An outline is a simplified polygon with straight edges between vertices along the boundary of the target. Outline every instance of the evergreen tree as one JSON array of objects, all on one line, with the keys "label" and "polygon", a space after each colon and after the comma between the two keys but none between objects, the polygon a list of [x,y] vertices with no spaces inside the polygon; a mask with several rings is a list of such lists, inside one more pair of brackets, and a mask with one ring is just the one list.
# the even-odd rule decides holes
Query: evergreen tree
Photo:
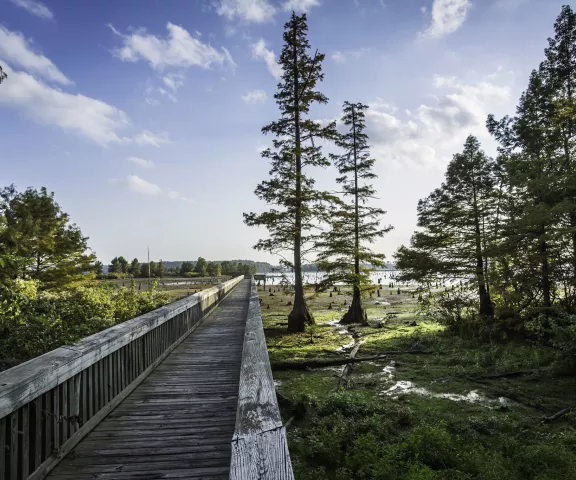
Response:
[{"label": "evergreen tree", "polygon": [[140,264],[140,277],[143,278],[148,278],[149,274],[149,264],[147,263],[144,263]]},{"label": "evergreen tree", "polygon": [[164,276],[165,272],[165,267],[161,258],[158,263],[155,266],[153,273],[154,276],[161,278]]},{"label": "evergreen tree", "polygon": [[7,80],[7,75],[3,70],[1,66],[0,67],[0,85],[6,78]]},{"label": "evergreen tree", "polygon": [[94,272],[98,275],[102,274],[103,272],[103,263],[99,261],[96,261],[94,264]]},{"label": "evergreen tree", "polygon": [[551,250],[550,240],[553,236],[556,221],[553,205],[557,203],[560,197],[558,169],[555,152],[557,133],[550,126],[552,111],[550,84],[545,82],[545,75],[541,66],[540,70],[532,72],[527,90],[522,94],[515,118],[504,118],[498,122],[490,115],[487,124],[489,130],[501,144],[501,161],[509,178],[510,192],[518,201],[513,204],[514,209],[509,216],[503,231],[506,246],[525,244],[523,254],[535,262],[527,264],[526,281],[538,270],[539,288],[543,307],[551,307],[554,287],[554,272],[550,262]]},{"label": "evergreen tree", "polygon": [[129,264],[127,260],[122,256],[120,256],[119,258],[118,256],[119,271],[122,273],[128,273]]},{"label": "evergreen tree", "polygon": [[129,268],[128,269],[128,273],[129,273],[135,277],[139,275],[140,269],[140,264],[137,258],[134,258],[130,264]]},{"label": "evergreen tree", "polygon": [[494,162],[481,151],[479,141],[471,135],[466,141],[463,152],[454,156],[447,169],[444,183],[428,197],[418,202],[418,225],[423,230],[414,234],[411,241],[411,248],[401,247],[396,254],[397,266],[403,273],[403,278],[421,281],[425,281],[436,275],[441,275],[453,278],[472,279],[478,294],[480,315],[491,318],[494,312],[489,290],[488,265],[489,255],[488,246],[491,242],[495,213],[495,187]]},{"label": "evergreen tree", "polygon": [[118,257],[114,257],[108,267],[108,273],[118,273],[122,270],[121,269]]},{"label": "evergreen tree", "polygon": [[263,181],[256,189],[255,194],[273,208],[261,214],[244,214],[245,223],[250,226],[266,227],[270,236],[258,242],[254,248],[276,254],[292,253],[293,260],[284,259],[283,263],[292,267],[295,275],[293,308],[288,318],[288,330],[292,332],[303,332],[306,325],[314,322],[305,300],[302,273],[302,259],[310,247],[311,231],[317,224],[322,202],[328,199],[328,195],[315,189],[314,180],[307,171],[312,167],[327,167],[330,161],[321,153],[320,140],[335,138],[335,123],[323,127],[309,117],[311,105],[327,103],[328,98],[316,89],[317,83],[323,80],[322,65],[325,56],[317,52],[312,58],[309,53],[310,47],[307,37],[308,28],[305,14],[299,16],[294,13],[286,24],[283,36],[284,43],[279,62],[283,70],[275,98],[281,114],[280,119],[264,126],[261,132],[274,135],[273,148],[264,150],[261,156],[271,161],[270,179]]},{"label": "evergreen tree", "polygon": [[344,102],[342,122],[349,130],[336,140],[336,145],[343,150],[342,154],[333,156],[333,160],[341,176],[336,181],[342,186],[343,202],[339,203],[339,210],[332,212],[329,231],[319,237],[318,246],[321,250],[316,263],[320,269],[327,273],[320,287],[326,287],[340,281],[353,286],[353,299],[347,312],[340,323],[367,323],[367,318],[361,296],[361,286],[370,283],[369,273],[375,266],[384,266],[385,255],[375,253],[367,246],[390,231],[392,227],[381,228],[379,219],[386,213],[381,209],[372,207],[367,204],[376,192],[371,183],[377,176],[372,172],[375,161],[370,155],[367,135],[365,131],[365,111],[368,107],[364,104]]},{"label": "evergreen tree", "polygon": [[88,252],[87,239],[76,225],[70,223],[69,215],[65,213],[54,199],[54,194],[49,194],[44,187],[40,191],[30,188],[23,192],[17,192],[13,185],[0,191],[0,254],[5,258],[2,277],[11,278],[26,278],[37,279],[44,283],[44,287],[60,287],[93,270],[94,255]]}]

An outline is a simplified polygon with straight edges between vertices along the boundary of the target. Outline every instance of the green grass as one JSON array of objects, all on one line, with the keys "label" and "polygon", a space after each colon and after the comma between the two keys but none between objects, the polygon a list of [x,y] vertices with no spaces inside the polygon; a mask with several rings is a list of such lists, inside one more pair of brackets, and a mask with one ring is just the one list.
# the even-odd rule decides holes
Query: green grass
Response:
[{"label": "green grass", "polygon": [[[368,319],[387,318],[384,328],[352,326],[363,342],[358,355],[365,356],[384,351],[425,350],[428,354],[397,354],[375,362],[356,364],[345,387],[338,388],[340,368],[273,372],[279,391],[287,401],[280,403],[284,420],[294,417],[288,431],[289,446],[296,479],[372,480],[405,479],[567,480],[576,478],[576,415],[570,414],[552,423],[543,422],[544,417],[576,403],[576,383],[573,378],[553,376],[549,369],[529,375],[499,379],[479,378],[500,373],[530,369],[548,369],[557,353],[550,348],[526,342],[482,343],[449,335],[441,326],[419,315],[411,292],[367,298]],[[274,297],[261,290],[263,318],[271,362],[336,357],[346,354],[336,350],[351,341],[351,336],[345,327],[327,324],[342,316],[351,300],[350,291],[330,298],[327,293],[316,295],[309,291],[309,306],[318,324],[312,331],[301,334],[285,333],[290,297],[274,288]],[[439,398],[441,394],[466,394],[476,390],[490,400],[489,405]],[[383,393],[398,381],[409,382],[430,394],[424,395],[412,392],[387,395]],[[375,299],[395,303],[387,307],[373,305]],[[382,370],[392,362],[394,366],[392,378]],[[508,398],[508,404],[499,404],[498,397]]]}]

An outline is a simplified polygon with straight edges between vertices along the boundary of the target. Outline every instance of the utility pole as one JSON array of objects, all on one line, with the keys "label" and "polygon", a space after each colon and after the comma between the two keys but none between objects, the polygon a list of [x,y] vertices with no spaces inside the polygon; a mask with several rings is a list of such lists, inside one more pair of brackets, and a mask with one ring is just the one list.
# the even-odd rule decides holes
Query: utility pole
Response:
[{"label": "utility pole", "polygon": [[147,246],[148,254],[148,267],[149,285],[149,290],[151,287],[151,270],[150,259],[149,250],[149,246]]}]

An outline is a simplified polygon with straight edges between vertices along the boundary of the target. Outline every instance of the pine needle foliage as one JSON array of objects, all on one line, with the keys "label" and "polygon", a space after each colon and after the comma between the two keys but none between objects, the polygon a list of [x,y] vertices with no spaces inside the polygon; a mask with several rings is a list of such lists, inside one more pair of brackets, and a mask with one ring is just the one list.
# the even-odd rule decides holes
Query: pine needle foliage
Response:
[{"label": "pine needle foliage", "polygon": [[332,155],[332,159],[340,174],[336,181],[341,187],[342,200],[334,204],[338,208],[332,212],[329,223],[330,229],[321,235],[317,244],[320,250],[317,261],[318,267],[327,273],[319,288],[324,288],[339,282],[353,286],[353,299],[348,311],[342,319],[342,323],[366,323],[367,319],[361,296],[362,287],[370,283],[369,273],[375,267],[384,265],[385,256],[372,251],[370,245],[391,230],[391,226],[382,227],[380,219],[386,212],[369,204],[377,192],[371,182],[378,177],[373,170],[375,160],[371,157],[366,130],[365,112],[369,107],[360,103],[344,102],[342,123],[349,130],[337,137],[336,144],[343,152],[339,155]]}]

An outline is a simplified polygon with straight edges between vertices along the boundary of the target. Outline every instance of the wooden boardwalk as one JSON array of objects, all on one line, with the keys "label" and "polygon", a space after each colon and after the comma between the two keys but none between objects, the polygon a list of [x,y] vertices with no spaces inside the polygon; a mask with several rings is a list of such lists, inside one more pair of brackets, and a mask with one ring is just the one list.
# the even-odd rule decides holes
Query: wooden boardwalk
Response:
[{"label": "wooden boardwalk", "polygon": [[66,456],[47,478],[53,480],[171,479],[228,479],[230,469],[231,441],[235,427],[243,344],[250,292],[250,280],[243,280],[205,321],[187,338],[116,408]]}]

